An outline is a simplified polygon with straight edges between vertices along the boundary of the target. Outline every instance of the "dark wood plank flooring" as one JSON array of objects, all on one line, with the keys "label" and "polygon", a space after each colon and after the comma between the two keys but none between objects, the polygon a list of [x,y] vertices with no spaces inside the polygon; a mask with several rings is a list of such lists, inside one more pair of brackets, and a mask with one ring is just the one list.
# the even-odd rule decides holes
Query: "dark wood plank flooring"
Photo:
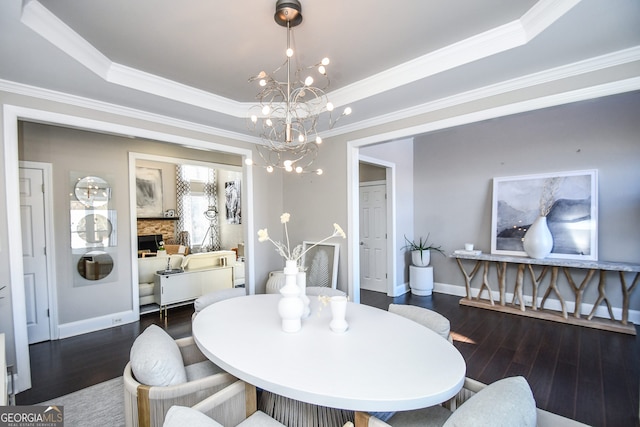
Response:
[{"label": "dark wood plank flooring", "polygon": [[[466,359],[468,376],[488,384],[506,376],[524,375],[530,383],[539,407],[596,426],[622,427],[638,425],[640,377],[640,338],[623,334],[596,330],[523,317],[476,308],[459,306],[459,297],[437,294],[427,297],[419,297],[408,294],[394,299],[375,292],[362,291],[361,302],[384,309],[392,302],[415,305],[433,309],[450,319],[454,336],[454,344]],[[130,347],[139,333],[152,323],[165,327],[171,336],[178,338],[190,335],[192,306],[185,306],[170,310],[167,324],[161,321],[156,313],[144,315],[139,322],[75,337],[32,345],[30,349],[33,388],[17,395],[17,403],[23,405],[32,404],[54,398],[121,375],[128,360]]]}]

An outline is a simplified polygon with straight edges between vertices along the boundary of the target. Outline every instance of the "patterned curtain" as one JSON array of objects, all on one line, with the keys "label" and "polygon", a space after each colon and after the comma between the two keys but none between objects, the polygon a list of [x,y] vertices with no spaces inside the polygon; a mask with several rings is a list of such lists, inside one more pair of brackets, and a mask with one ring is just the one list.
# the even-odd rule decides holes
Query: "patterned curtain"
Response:
[{"label": "patterned curtain", "polygon": [[210,223],[208,231],[202,246],[203,248],[207,247],[210,251],[220,250],[220,241],[218,224],[219,218],[217,198],[216,171],[210,168],[207,171],[207,180],[204,186],[204,192],[205,196],[209,202],[208,206],[207,217]]},{"label": "patterned curtain", "polygon": [[[218,223],[219,219],[217,201],[216,171],[211,168],[188,165],[176,165],[176,186],[177,204],[176,208],[179,219],[176,223],[176,243],[190,247],[191,251],[197,249],[191,246],[192,240],[194,245],[201,245],[200,251],[214,251],[220,249],[220,240]],[[197,175],[198,183],[202,182],[204,196],[199,193],[199,186],[194,184],[197,189],[194,197],[191,179]],[[206,208],[201,206],[203,196],[206,203]],[[207,232],[202,239],[203,224]],[[192,205],[196,202],[201,204],[195,207]],[[198,233],[193,232],[197,229]]]},{"label": "patterned curtain", "polygon": [[176,213],[179,219],[176,223],[176,244],[180,244],[185,246],[190,247],[189,228],[186,224],[191,219],[191,205],[190,200],[191,194],[190,181],[186,178],[184,168],[182,165],[176,165],[176,190],[177,202]]}]

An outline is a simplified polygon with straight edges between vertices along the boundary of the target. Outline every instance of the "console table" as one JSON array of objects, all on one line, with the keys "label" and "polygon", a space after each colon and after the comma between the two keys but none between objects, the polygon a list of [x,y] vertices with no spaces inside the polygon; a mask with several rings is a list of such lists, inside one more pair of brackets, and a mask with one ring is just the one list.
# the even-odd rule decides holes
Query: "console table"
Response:
[{"label": "console table", "polygon": [[188,270],[179,273],[169,274],[155,274],[154,298],[156,303],[160,306],[160,317],[166,317],[168,306],[184,302],[193,300],[203,295],[213,291],[222,289],[233,288],[233,266],[221,266],[217,267],[204,269]]},{"label": "console table", "polygon": [[[449,256],[455,259],[465,279],[466,297],[461,300],[459,304],[490,309],[533,317],[607,330],[632,334],[636,334],[634,325],[628,321],[630,297],[640,281],[640,264],[598,261],[588,261],[565,259],[535,259],[524,257],[482,254],[477,255],[454,253]],[[606,272],[618,272],[622,296],[622,319],[615,319],[607,293]],[[593,279],[598,272],[598,296],[589,315],[583,319],[581,312],[584,292]],[[575,297],[575,307],[573,313],[569,316],[565,301],[558,289],[557,281],[561,268]],[[506,297],[506,271],[509,264],[517,266],[515,283],[512,301],[507,306]],[[493,263],[496,268],[499,296],[498,306],[493,298],[491,285],[489,281],[489,270]],[[532,299],[530,304],[526,304],[523,295],[525,268],[529,271],[532,284]],[[557,296],[563,314],[544,309],[545,303],[552,292]],[[483,272],[481,285],[476,299],[471,296],[471,281],[481,268]],[[610,319],[593,318],[597,309],[602,302],[606,304]],[[578,285],[571,274],[576,270],[587,273],[584,278]],[[544,279],[550,273],[548,285],[539,304],[538,299]],[[463,260],[476,261],[473,267],[468,273],[463,266]],[[540,266],[541,270],[537,276],[533,266]],[[483,290],[487,291],[488,299],[482,299]],[[630,274],[630,283],[626,278]]]}]

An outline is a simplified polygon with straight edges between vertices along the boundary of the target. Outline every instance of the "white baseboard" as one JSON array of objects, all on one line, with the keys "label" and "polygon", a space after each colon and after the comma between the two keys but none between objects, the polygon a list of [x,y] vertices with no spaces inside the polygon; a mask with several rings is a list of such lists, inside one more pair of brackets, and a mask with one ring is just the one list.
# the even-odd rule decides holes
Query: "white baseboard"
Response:
[{"label": "white baseboard", "polygon": [[126,311],[124,312],[114,313],[107,315],[90,319],[74,322],[59,325],[58,330],[60,340],[61,339],[96,331],[119,326],[125,324],[134,322],[139,320],[139,318],[134,311]]},{"label": "white baseboard", "polygon": [[[434,292],[463,297],[467,295],[464,287],[449,284],[434,282]],[[559,301],[555,299],[548,299],[545,303],[545,309],[561,312],[562,308]],[[606,305],[601,305],[596,310],[595,317],[606,319],[610,319]],[[640,324],[640,311],[636,310],[629,310],[629,322],[636,324]],[[581,314],[586,316],[590,314],[594,304],[589,304],[583,303],[581,309]],[[620,320],[622,316],[622,308],[618,307],[611,307],[616,320]],[[575,306],[574,301],[565,301],[566,308],[569,313],[573,313]],[[498,291],[493,291],[492,294],[494,301],[499,301],[500,296]],[[511,302],[513,298],[513,293],[507,293],[505,296],[507,302]],[[478,296],[478,288],[471,288],[473,298]],[[531,295],[525,295],[524,298],[527,303],[531,300]],[[541,303],[542,298],[538,297],[538,304]],[[483,293],[486,295],[486,291]]]}]

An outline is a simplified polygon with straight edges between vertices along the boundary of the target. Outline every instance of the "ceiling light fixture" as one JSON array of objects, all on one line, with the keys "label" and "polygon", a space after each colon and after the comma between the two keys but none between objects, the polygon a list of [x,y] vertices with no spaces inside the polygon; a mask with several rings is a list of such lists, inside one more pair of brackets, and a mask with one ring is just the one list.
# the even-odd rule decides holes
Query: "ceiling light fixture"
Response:
[{"label": "ceiling light fixture", "polygon": [[[260,90],[256,97],[259,104],[252,107],[249,112],[249,127],[258,134],[265,143],[256,147],[263,163],[269,173],[279,168],[289,172],[322,174],[322,169],[309,170],[317,155],[318,146],[322,141],[316,129],[321,113],[328,112],[328,124],[330,129],[343,116],[351,114],[351,108],[347,107],[337,119],[332,119],[333,106],[326,95],[330,82],[327,74],[328,58],[310,67],[296,69],[292,75],[291,63],[294,53],[291,47],[292,28],[302,23],[301,6],[299,0],[277,0],[274,18],[277,24],[287,28],[287,45],[285,62],[270,74],[263,71],[249,79],[249,83],[258,82]],[[286,72],[286,81],[279,81],[275,75]],[[250,165],[258,165],[248,158],[246,163]],[[315,76],[303,74],[314,70]]]}]

